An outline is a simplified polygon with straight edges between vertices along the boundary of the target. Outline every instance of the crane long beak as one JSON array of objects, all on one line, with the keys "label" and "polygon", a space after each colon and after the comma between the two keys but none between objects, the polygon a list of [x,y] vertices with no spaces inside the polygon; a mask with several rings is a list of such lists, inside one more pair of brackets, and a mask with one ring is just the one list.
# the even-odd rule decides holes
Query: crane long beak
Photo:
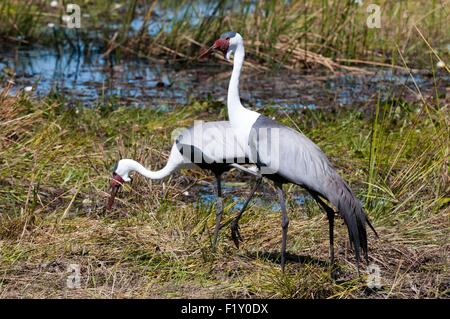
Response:
[{"label": "crane long beak", "polygon": [[113,204],[118,191],[120,188],[125,182],[119,174],[113,173],[113,177],[111,181],[111,192],[106,206],[106,210],[111,210]]},{"label": "crane long beak", "polygon": [[213,44],[210,48],[202,52],[198,57],[198,59],[202,59],[207,56],[211,54],[212,53],[215,48],[216,50],[216,44]]},{"label": "crane long beak", "polygon": [[200,54],[198,58],[201,59],[212,53],[213,50],[217,49],[221,51],[224,55],[225,56],[227,52],[229,45],[229,40],[227,39],[219,39],[214,42],[214,43],[209,49]]}]

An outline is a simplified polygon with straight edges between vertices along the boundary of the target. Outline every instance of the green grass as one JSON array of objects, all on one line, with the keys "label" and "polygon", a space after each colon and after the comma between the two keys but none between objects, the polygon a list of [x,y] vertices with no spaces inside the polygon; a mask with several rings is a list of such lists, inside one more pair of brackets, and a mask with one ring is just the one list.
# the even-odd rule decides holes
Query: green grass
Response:
[{"label": "green grass", "polygon": [[[148,2],[135,0],[119,2],[97,1],[86,0],[80,3],[82,18],[82,28],[78,30],[65,29],[61,18],[64,13],[62,6],[51,8],[48,1],[30,1],[4,0],[0,6],[0,35],[9,41],[27,44],[38,41],[50,45],[58,46],[77,43],[78,38],[90,44],[94,41],[102,44],[104,51],[119,54],[134,54],[167,60],[190,60],[198,55],[201,45],[208,45],[224,31],[233,30],[240,32],[245,37],[249,63],[271,67],[299,68],[320,65],[335,70],[346,64],[359,64],[360,60],[404,66],[399,51],[411,67],[420,67],[429,63],[429,46],[419,37],[420,30],[442,60],[448,63],[449,5],[449,1],[424,0],[412,1],[375,1],[381,7],[381,28],[368,28],[366,22],[368,18],[367,3],[360,6],[351,1],[330,0],[260,1],[256,3],[248,1],[236,2],[217,0],[209,4],[211,15],[205,15],[202,10],[203,1],[166,1]],[[130,25],[135,18],[145,22],[141,29],[133,31]],[[161,23],[151,34],[146,31],[147,26],[156,23]],[[57,27],[51,30],[46,26],[50,21]]]},{"label": "green grass", "polygon": [[[333,113],[321,111],[298,111],[287,116],[268,108],[263,111],[290,126],[297,126],[322,148],[363,201],[381,237],[376,240],[371,233],[369,240],[371,261],[381,267],[383,288],[375,291],[368,290],[364,278],[357,279],[352,253],[345,248],[347,240],[345,228],[338,221],[335,245],[338,265],[341,269],[340,281],[332,281],[327,264],[328,240],[326,217],[313,203],[290,209],[288,252],[305,257],[305,263],[289,262],[285,274],[280,273],[278,264],[281,234],[279,214],[255,205],[242,218],[241,231],[245,240],[240,250],[235,249],[226,227],[222,230],[217,253],[212,253],[210,244],[214,220],[214,209],[206,205],[195,208],[192,203],[195,197],[183,195],[184,188],[200,180],[212,181],[212,177],[201,171],[184,171],[163,182],[151,182],[138,177],[119,194],[119,200],[110,214],[103,211],[113,164],[121,157],[131,157],[153,168],[160,168],[166,160],[171,143],[170,134],[173,129],[191,124],[195,119],[216,120],[224,118],[224,105],[216,102],[199,101],[178,107],[168,113],[145,109],[102,106],[94,109],[67,107],[58,99],[31,100],[25,96],[13,98],[2,96],[0,100],[0,297],[186,297],[381,298],[449,297],[448,234],[448,159],[449,131],[448,104],[444,101],[423,105],[407,105],[401,101],[376,103],[364,110],[339,110]],[[78,264],[81,268],[81,289],[66,288],[68,264]],[[230,172],[226,180],[234,181],[244,176]],[[271,198],[272,189],[267,185],[269,192],[257,195]],[[225,221],[233,216],[227,209]],[[229,198],[224,206],[231,207]]]}]

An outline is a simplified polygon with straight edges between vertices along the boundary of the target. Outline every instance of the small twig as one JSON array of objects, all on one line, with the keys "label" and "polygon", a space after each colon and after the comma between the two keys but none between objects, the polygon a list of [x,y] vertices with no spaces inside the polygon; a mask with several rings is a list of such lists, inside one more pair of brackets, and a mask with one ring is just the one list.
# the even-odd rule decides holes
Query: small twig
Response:
[{"label": "small twig", "polygon": [[[439,61],[443,61],[434,49],[429,43],[418,28],[417,27],[415,24],[414,26],[416,30],[433,53]],[[450,72],[450,71],[449,67],[445,64],[444,63],[444,67],[449,74]]]},{"label": "small twig", "polygon": [[412,80],[423,103],[426,105],[426,102],[421,91],[416,82],[413,75],[412,76],[411,69],[409,69],[405,60],[402,53],[401,53],[400,49],[397,44],[396,46],[397,50],[404,64],[406,69],[407,69]]},{"label": "small twig", "polygon": [[409,70],[408,68],[401,66],[386,63],[371,61],[361,60],[355,59],[351,59],[337,58],[336,61],[343,62],[359,64],[364,64],[369,65],[386,67],[404,70]]}]

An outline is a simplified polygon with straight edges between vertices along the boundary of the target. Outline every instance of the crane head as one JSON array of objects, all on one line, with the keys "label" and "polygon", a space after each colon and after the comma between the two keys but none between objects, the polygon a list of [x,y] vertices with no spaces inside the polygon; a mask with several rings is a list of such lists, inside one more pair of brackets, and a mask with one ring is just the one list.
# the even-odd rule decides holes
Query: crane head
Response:
[{"label": "crane head", "polygon": [[211,54],[214,50],[218,50],[222,52],[224,55],[224,57],[228,59],[233,50],[232,49],[233,46],[235,41],[239,38],[241,38],[239,34],[235,32],[231,31],[222,34],[219,39],[217,39],[211,47],[200,54],[199,59],[201,59]]},{"label": "crane head", "polygon": [[112,178],[110,183],[111,191],[106,207],[107,211],[111,209],[118,191],[122,185],[128,182],[132,181],[131,177],[128,177],[128,174],[129,170],[124,166],[126,166],[123,160],[122,160],[117,163],[116,164],[113,169]]}]

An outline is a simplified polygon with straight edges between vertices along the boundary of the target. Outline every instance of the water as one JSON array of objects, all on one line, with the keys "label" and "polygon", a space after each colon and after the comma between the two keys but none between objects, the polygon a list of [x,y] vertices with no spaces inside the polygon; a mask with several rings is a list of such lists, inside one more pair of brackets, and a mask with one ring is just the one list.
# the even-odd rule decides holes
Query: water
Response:
[{"label": "water", "polygon": [[[32,96],[41,97],[53,92],[63,95],[69,102],[92,106],[112,98],[120,105],[139,107],[153,107],[169,111],[173,106],[187,103],[193,99],[204,99],[225,100],[231,65],[223,65],[213,59],[189,65],[156,63],[144,58],[117,59],[103,56],[101,50],[93,46],[87,48],[80,44],[80,50],[75,50],[68,46],[64,48],[55,48],[38,46],[5,48],[0,52],[0,79],[3,83],[14,75],[15,84],[12,94],[29,86],[33,86]],[[393,95],[409,100],[417,100],[414,80],[424,92],[433,88],[433,79],[424,73],[416,73],[413,80],[409,74],[387,70],[376,70],[373,75],[355,74],[325,75],[316,70],[313,74],[283,71],[268,73],[244,69],[241,86],[241,97],[245,105],[257,108],[271,106],[293,111],[300,109],[314,110],[353,105],[360,105],[378,97],[388,98]],[[450,80],[448,76],[441,76],[442,87],[449,86]]]},{"label": "water", "polygon": [[[36,97],[45,96],[51,92],[63,95],[70,103],[91,106],[113,99],[120,105],[136,107],[151,107],[169,111],[173,106],[186,104],[193,99],[205,99],[209,97],[215,100],[225,100],[231,66],[221,64],[213,59],[191,64],[155,63],[153,57],[118,59],[113,56],[103,57],[104,50],[96,45],[101,34],[88,28],[82,32],[87,39],[85,43],[76,40],[76,33],[72,34],[77,48],[66,46],[45,47],[37,45],[22,47],[9,47],[4,44],[0,47],[0,85],[14,76],[15,85],[12,94],[27,87],[33,87],[32,95]],[[393,96],[402,98],[408,101],[418,100],[414,80],[425,93],[433,88],[433,78],[426,72],[417,72],[412,77],[406,72],[399,72],[388,69],[373,69],[373,74],[340,74],[332,75],[316,70],[293,72],[282,70],[270,73],[259,72],[246,68],[241,78],[241,97],[245,105],[256,108],[263,108],[269,105],[286,111],[328,109],[343,106],[359,106],[377,98],[387,99]],[[252,13],[257,2],[230,1],[226,2],[197,0],[190,2],[156,3],[145,30],[149,36],[154,36],[161,32],[172,32],[171,28],[179,22],[188,24],[194,28],[198,28],[203,19],[232,10],[246,10]],[[131,23],[130,32],[132,36],[141,29],[148,6],[138,5],[136,17]],[[48,18],[56,27],[46,29],[45,37],[52,37],[61,27],[59,17]],[[438,76],[443,88],[450,86],[450,77],[442,72]],[[116,2],[112,7],[121,15],[126,14],[127,6]],[[122,26],[108,22],[107,28],[111,34]],[[83,16],[88,26],[90,16]],[[74,31],[66,29],[61,33]]]},{"label": "water", "polygon": [[[233,204],[229,211],[233,212],[237,212],[242,209],[243,206],[248,195],[248,191],[243,191],[243,186],[235,186],[224,184],[222,187],[223,197]],[[281,212],[281,208],[278,202],[274,197],[275,195],[266,190],[261,187],[262,192],[255,194],[248,206],[256,206],[265,209],[270,212]],[[193,205],[197,206],[199,202],[201,205],[210,206],[214,205],[216,202],[216,198],[215,191],[212,185],[199,185],[195,187],[195,192],[198,202]],[[293,208],[305,205],[306,201],[312,200],[312,198],[300,192],[291,192],[290,195],[289,208]]]},{"label": "water", "polygon": [[[161,32],[170,33],[174,24],[167,22],[175,21],[179,22],[188,21],[191,26],[199,26],[204,19],[213,15],[217,5],[216,3],[207,1],[194,1],[190,3],[184,3],[177,8],[169,7],[162,8],[160,3],[156,5],[153,11],[153,19],[149,19],[146,26],[147,34],[151,36],[155,36]],[[139,31],[142,28],[144,20],[145,12],[144,8],[138,6],[138,13],[140,10],[140,14],[131,22],[131,32]]]},{"label": "water", "polygon": [[178,81],[179,73],[175,67],[168,68],[157,64],[151,64],[141,59],[134,59],[126,61],[117,61],[106,59],[95,48],[89,56],[87,56],[66,47],[60,55],[54,48],[36,47],[30,49],[16,49],[12,51],[2,53],[0,60],[0,74],[15,73],[15,81],[16,85],[12,93],[25,87],[33,86],[33,96],[45,96],[52,92],[64,95],[69,100],[80,102],[89,106],[112,97],[119,97],[119,101],[123,104],[133,106],[159,106],[167,104],[173,105],[186,103],[190,94],[185,84],[190,77],[187,73],[183,81]]}]

